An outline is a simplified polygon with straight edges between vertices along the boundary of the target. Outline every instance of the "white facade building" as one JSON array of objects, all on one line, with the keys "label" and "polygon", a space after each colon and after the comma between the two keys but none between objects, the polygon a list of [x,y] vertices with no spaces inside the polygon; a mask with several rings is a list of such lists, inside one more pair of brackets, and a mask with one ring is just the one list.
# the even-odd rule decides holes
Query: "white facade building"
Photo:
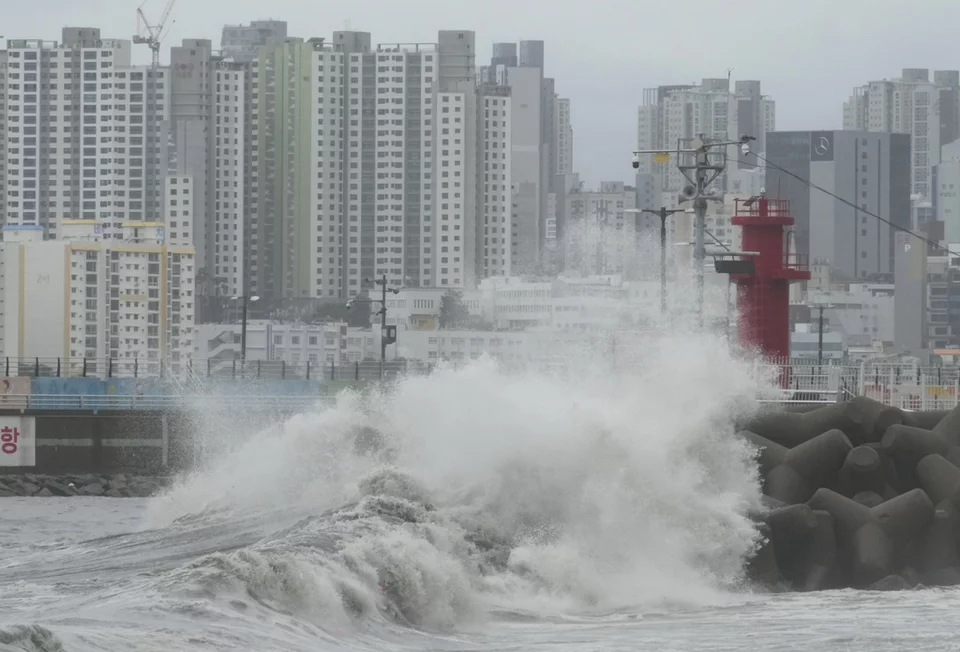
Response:
[{"label": "white facade building", "polygon": [[372,45],[369,32],[337,31],[332,38],[290,39],[267,43],[255,61],[224,59],[216,63],[217,86],[215,149],[215,231],[217,255],[214,275],[230,294],[243,285],[246,293],[290,298],[355,296],[364,290],[363,279],[386,276],[390,285],[463,287],[473,285],[483,271],[477,255],[482,227],[478,225],[477,168],[483,148],[479,144],[472,32],[440,31],[436,43]]},{"label": "white facade building", "polygon": [[6,175],[7,145],[7,113],[6,106],[7,62],[8,58],[6,50],[0,50],[0,225],[5,224],[7,219],[6,204],[7,195],[6,191],[7,185]]},{"label": "white facade building", "polygon": [[825,363],[843,359],[847,348],[844,339],[844,335],[839,332],[825,329],[822,338],[822,346],[818,324],[797,324],[794,331],[790,335],[790,357],[809,360],[818,360],[822,352],[822,358]]},{"label": "white facade building", "polygon": [[5,227],[0,269],[0,304],[3,308],[2,347],[6,358],[70,359],[70,365],[80,359],[112,359],[125,364],[136,360],[144,375],[160,373],[160,363],[179,365],[188,362],[193,352],[195,253],[191,246],[168,246],[164,241],[164,225],[160,222],[124,222],[120,239],[104,240],[101,226],[97,220],[62,220],[59,240],[44,240],[42,227],[31,225]]},{"label": "white facade building", "polygon": [[[566,276],[548,280],[532,280],[519,277],[494,277],[482,280],[477,289],[463,292],[462,301],[470,316],[498,330],[513,330],[539,327],[551,330],[587,330],[619,324],[621,316],[628,312],[638,317],[636,305],[647,305],[659,311],[656,295],[643,283],[628,283],[619,275],[580,277]],[[431,331],[438,329],[442,300],[447,290],[440,288],[404,289],[397,296],[387,298],[388,315],[387,324],[397,324],[399,330]]]},{"label": "white facade building", "polygon": [[827,326],[842,335],[846,346],[868,346],[875,342],[883,342],[891,345],[894,341],[895,309],[894,284],[854,283],[843,289],[821,290],[812,290],[807,293],[806,304],[811,307],[812,319],[817,322],[819,318],[818,306],[824,306],[824,319]]},{"label": "white facade building", "polygon": [[[766,152],[765,133],[775,130],[775,101],[761,94],[759,81],[749,80],[737,81],[731,91],[729,78],[717,79],[703,79],[700,85],[663,86],[644,90],[643,104],[638,110],[637,133],[637,150],[661,149],[665,151],[676,150],[679,140],[693,138],[702,133],[711,138],[733,140],[743,135],[753,136],[756,140],[752,147],[759,152]],[[652,156],[640,156],[640,174],[653,174],[658,180],[669,206],[676,202],[676,196],[688,182],[677,168],[678,161],[672,155],[668,163],[654,163]],[[745,159],[731,148],[729,153],[728,171],[738,167],[748,169],[756,166],[756,159],[750,158]],[[717,186],[724,189],[728,187],[727,174],[717,180]]]},{"label": "white facade building", "polygon": [[[960,242],[960,140],[956,140],[941,147],[941,162],[934,167],[934,177],[936,181],[936,186],[933,190],[936,209],[936,220],[944,223],[944,239],[948,242]],[[918,208],[914,207],[915,213]]]},{"label": "white facade building", "polygon": [[250,246],[254,222],[248,218],[255,206],[251,193],[255,196],[257,147],[251,146],[256,134],[254,117],[259,103],[250,102],[255,79],[249,66],[228,60],[215,62],[213,71],[215,92],[214,109],[213,158],[214,168],[208,176],[212,185],[213,197],[213,238],[211,270],[214,284],[221,293],[233,296],[252,294],[247,286],[255,269],[246,269],[247,259],[245,248]]},{"label": "white facade building", "polygon": [[63,43],[16,39],[8,40],[5,87],[6,121],[6,223],[47,227],[51,236],[57,236],[60,221],[72,219],[99,220],[106,240],[123,238],[122,225],[127,220],[159,220],[162,213],[161,194],[168,163],[169,69],[130,65],[131,42],[126,40],[101,39],[97,29],[63,28]]},{"label": "white facade building", "polygon": [[932,170],[941,160],[941,146],[960,138],[960,74],[956,71],[935,71],[932,83],[927,69],[904,69],[900,79],[874,81],[854,89],[853,95],[843,106],[844,129],[910,134],[912,151],[911,162],[911,193],[931,200],[935,190],[932,186]]},{"label": "white facade building", "polygon": [[[380,349],[376,347],[371,329],[354,328],[338,322],[311,324],[299,322],[275,322],[267,320],[249,320],[247,324],[246,361],[282,361],[305,369],[307,364],[316,368],[316,377],[322,377],[324,366],[337,365],[378,357]],[[196,373],[222,371],[241,358],[242,325],[238,319],[231,323],[214,323],[198,325],[196,329],[194,357]]]},{"label": "white facade building", "polygon": [[557,174],[572,174],[574,170],[573,159],[574,155],[573,142],[573,131],[571,122],[570,103],[569,98],[556,98],[554,105],[554,132],[556,139],[554,152]]},{"label": "white facade building", "polygon": [[[635,213],[625,212],[636,208],[636,193],[634,188],[621,182],[602,182],[597,190],[586,189],[582,183],[565,196],[567,228],[564,244],[565,250],[566,268],[584,275],[621,274],[633,269],[638,257],[638,225],[643,229],[648,222],[649,215],[639,216]],[[659,233],[659,219],[655,227]]]},{"label": "white facade building", "polygon": [[163,223],[165,227],[166,243],[170,246],[180,248],[191,248],[196,208],[204,199],[202,195],[198,197],[194,187],[193,178],[189,176],[167,176],[164,182],[164,218]]},{"label": "white facade building", "polygon": [[[468,136],[472,136],[472,130],[467,130],[468,114],[475,99],[472,92],[442,92],[437,94],[437,111],[441,125],[435,160],[439,177],[435,204],[436,208],[434,221],[436,231],[433,235],[433,269],[428,277],[434,279],[433,286],[464,287],[468,276],[472,277],[475,269],[475,206],[468,203],[471,194],[467,191],[468,183],[473,184],[475,179],[468,177],[466,166],[467,158]],[[428,261],[424,254],[424,265]]]},{"label": "white facade building", "polygon": [[477,277],[506,276],[511,275],[512,227],[511,221],[512,145],[512,100],[508,86],[486,86],[479,87],[478,104],[482,112],[477,118],[478,172],[483,185],[477,187],[477,225],[484,230],[477,238],[478,252],[477,259],[482,265]]}]

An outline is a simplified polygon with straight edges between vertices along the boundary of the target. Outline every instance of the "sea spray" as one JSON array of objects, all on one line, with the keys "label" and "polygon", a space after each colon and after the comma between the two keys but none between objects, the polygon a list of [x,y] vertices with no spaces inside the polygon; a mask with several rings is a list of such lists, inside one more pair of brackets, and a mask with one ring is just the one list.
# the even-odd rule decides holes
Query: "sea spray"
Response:
[{"label": "sea spray", "polygon": [[[639,364],[629,369],[593,365],[576,373],[503,372],[493,360],[483,359],[459,369],[441,367],[429,376],[405,379],[383,390],[341,396],[334,407],[300,415],[266,432],[236,434],[246,440],[156,500],[151,509],[152,524],[162,526],[191,513],[264,514],[287,508],[317,515],[250,548],[273,559],[268,568],[287,568],[275,560],[284,554],[295,559],[298,582],[319,583],[315,594],[300,586],[286,599],[271,589],[267,603],[316,621],[332,595],[339,595],[337,612],[353,617],[381,616],[427,628],[446,628],[475,617],[478,608],[597,609],[671,601],[708,602],[740,578],[743,557],[754,547],[758,533],[745,514],[760,501],[751,450],[732,436],[734,419],[754,409],[757,390],[764,383],[748,364],[733,359],[718,337],[676,335],[652,339]],[[302,611],[303,602],[320,605]]]}]

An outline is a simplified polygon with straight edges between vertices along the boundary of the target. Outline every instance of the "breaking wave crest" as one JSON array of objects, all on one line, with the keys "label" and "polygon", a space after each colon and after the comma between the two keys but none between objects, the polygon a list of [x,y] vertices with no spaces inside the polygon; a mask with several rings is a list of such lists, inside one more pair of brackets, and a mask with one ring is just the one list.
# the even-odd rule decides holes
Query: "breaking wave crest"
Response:
[{"label": "breaking wave crest", "polygon": [[64,648],[62,643],[53,632],[39,625],[16,625],[5,629],[0,629],[0,651],[21,652],[62,652]]},{"label": "breaking wave crest", "polygon": [[732,358],[721,341],[700,335],[695,338],[665,337],[652,342],[640,365],[629,372],[587,370],[580,374],[503,374],[492,360],[481,360],[461,370],[441,369],[428,377],[410,378],[382,391],[342,394],[334,407],[298,416],[265,433],[241,433],[204,471],[187,478],[151,505],[151,525],[162,527],[187,520],[247,518],[285,512],[293,524],[238,550],[205,555],[158,578],[163,592],[217,601],[238,612],[255,609],[294,616],[329,632],[379,622],[439,631],[468,626],[495,613],[553,615],[634,610],[670,603],[702,604],[719,600],[741,581],[742,560],[756,544],[757,532],[746,514],[760,503],[752,452],[733,436],[735,419],[753,411],[759,380],[748,365]]}]

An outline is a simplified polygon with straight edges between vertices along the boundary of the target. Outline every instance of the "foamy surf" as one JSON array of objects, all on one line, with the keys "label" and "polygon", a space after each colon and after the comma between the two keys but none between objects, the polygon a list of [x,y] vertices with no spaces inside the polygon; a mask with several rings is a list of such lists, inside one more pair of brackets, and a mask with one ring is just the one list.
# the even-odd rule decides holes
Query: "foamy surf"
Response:
[{"label": "foamy surf", "polygon": [[[755,410],[756,388],[766,382],[709,337],[653,339],[636,369],[603,373],[602,364],[565,374],[505,373],[489,360],[404,381],[381,393],[343,395],[335,406],[300,415],[265,432],[206,430],[208,450],[217,451],[200,470],[158,499],[5,499],[1,519],[14,527],[0,530],[0,652],[222,650],[399,652],[407,650],[664,649],[781,649],[785,637],[815,637],[821,649],[921,649],[945,649],[955,633],[930,613],[957,608],[958,594],[877,596],[851,592],[754,596],[742,590],[742,563],[758,536],[747,514],[760,503],[753,455],[733,435],[733,421]],[[930,625],[926,635],[903,631],[890,615],[892,609]],[[848,617],[855,606],[857,627]]]},{"label": "foamy surf", "polygon": [[742,561],[755,545],[757,533],[746,513],[760,501],[751,451],[733,437],[734,418],[752,410],[760,379],[708,336],[663,338],[653,343],[635,372],[587,369],[578,374],[503,373],[492,360],[481,360],[461,369],[440,369],[430,376],[407,379],[379,393],[342,395],[335,407],[298,416],[266,433],[257,433],[150,505],[150,522],[155,528],[215,511],[219,520],[282,509],[315,515],[244,549],[201,558],[164,579],[165,590],[174,590],[178,582],[201,595],[243,602],[245,594],[261,606],[339,628],[370,618],[431,630],[448,631],[480,622],[488,613],[520,612],[531,606],[544,615],[572,615],[670,603],[719,604],[741,579]]}]

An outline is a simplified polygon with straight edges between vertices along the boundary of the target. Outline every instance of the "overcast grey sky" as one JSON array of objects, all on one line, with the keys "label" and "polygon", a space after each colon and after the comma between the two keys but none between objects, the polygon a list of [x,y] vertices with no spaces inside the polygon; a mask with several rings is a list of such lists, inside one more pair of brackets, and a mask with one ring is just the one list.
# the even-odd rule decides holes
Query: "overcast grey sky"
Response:
[{"label": "overcast grey sky", "polygon": [[[635,142],[635,111],[645,87],[698,81],[701,77],[722,77],[730,67],[734,79],[758,79],[777,102],[778,129],[821,129],[842,127],[842,105],[855,85],[871,80],[898,76],[901,68],[960,69],[957,29],[960,24],[960,0],[585,0],[178,0],[161,61],[168,62],[168,47],[186,37],[207,37],[219,44],[221,25],[265,18],[287,20],[290,36],[330,36],[333,31],[346,28],[372,32],[374,42],[433,42],[439,29],[470,29],[477,33],[478,65],[487,62],[493,41],[545,40],[547,76],[556,77],[558,93],[571,98],[575,141],[575,167],[588,182],[631,178],[630,154]],[[61,26],[100,26],[105,37],[131,37],[136,26],[135,11],[141,0],[0,0],[3,18],[0,30],[5,37],[59,40]],[[147,0],[145,10],[149,18],[156,18],[167,0]],[[148,61],[147,47],[137,45],[139,61]]]}]

